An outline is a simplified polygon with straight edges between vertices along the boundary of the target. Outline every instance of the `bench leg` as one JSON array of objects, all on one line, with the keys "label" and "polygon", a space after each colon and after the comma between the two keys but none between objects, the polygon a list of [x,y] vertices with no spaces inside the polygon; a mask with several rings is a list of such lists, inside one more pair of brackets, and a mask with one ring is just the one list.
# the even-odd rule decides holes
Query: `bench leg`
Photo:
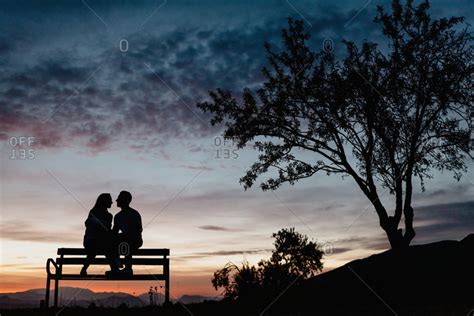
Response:
[{"label": "bench leg", "polygon": [[47,276],[46,285],[45,302],[45,308],[47,309],[49,306],[50,290],[50,280],[51,282],[49,275]]},{"label": "bench leg", "polygon": [[170,297],[170,278],[169,259],[166,259],[163,267],[163,271],[165,276],[165,300],[164,304],[169,304],[170,302],[169,295]]},{"label": "bench leg", "polygon": [[163,303],[168,304],[170,301],[170,297],[169,299],[170,294],[170,290],[169,277],[165,280],[165,302]]},{"label": "bench leg", "polygon": [[54,307],[57,308],[58,306],[58,294],[59,290],[58,286],[59,282],[59,280],[56,276],[55,281],[55,286],[54,303]]}]

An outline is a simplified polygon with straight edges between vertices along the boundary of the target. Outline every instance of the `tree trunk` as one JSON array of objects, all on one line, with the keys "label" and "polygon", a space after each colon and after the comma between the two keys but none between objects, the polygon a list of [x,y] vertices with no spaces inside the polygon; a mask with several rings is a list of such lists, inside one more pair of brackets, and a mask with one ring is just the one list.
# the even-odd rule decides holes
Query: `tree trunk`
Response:
[{"label": "tree trunk", "polygon": [[415,232],[413,226],[413,209],[410,205],[410,207],[404,209],[405,223],[405,232],[403,235],[402,229],[398,229],[398,221],[393,217],[389,217],[388,222],[384,224],[381,223],[381,226],[384,230],[387,236],[390,243],[391,249],[398,249],[408,247],[415,236]]},{"label": "tree trunk", "polygon": [[398,228],[398,222],[397,224],[393,217],[389,217],[389,221],[387,226],[386,227],[382,227],[386,233],[392,249],[397,249],[403,247],[403,239],[402,230]]},{"label": "tree trunk", "polygon": [[393,249],[398,249],[408,247],[415,236],[415,232],[413,226],[413,222],[414,212],[412,206],[408,206],[403,209],[405,224],[405,232],[403,233],[402,229],[399,229],[398,227],[400,220],[398,216],[382,217],[380,212],[376,212],[379,214],[380,225],[385,232],[388,238],[392,250]]},{"label": "tree trunk", "polygon": [[[380,200],[375,189],[370,190],[366,188],[362,182],[358,181],[358,177],[354,173],[352,174],[359,186],[373,205],[379,218],[379,223],[381,227],[385,232],[390,243],[391,249],[398,249],[408,247],[415,236],[415,232],[413,226],[413,217],[414,213],[411,204],[412,193],[411,172],[410,168],[410,175],[407,181],[404,205],[402,208],[403,194],[402,189],[402,183],[398,180],[396,187],[396,208],[394,216],[388,216],[387,212]],[[403,210],[405,221],[405,234],[398,227],[401,220],[402,210]]]},{"label": "tree trunk", "polygon": [[413,226],[414,211],[411,205],[412,201],[412,194],[413,188],[412,183],[413,165],[409,165],[406,176],[406,187],[404,207],[405,231],[404,238],[403,242],[405,246],[409,246],[412,240],[415,236],[415,232]]},{"label": "tree trunk", "polygon": [[404,208],[405,226],[404,243],[407,246],[409,246],[412,240],[415,236],[415,231],[413,227],[413,223],[414,211],[412,207],[408,206]]}]

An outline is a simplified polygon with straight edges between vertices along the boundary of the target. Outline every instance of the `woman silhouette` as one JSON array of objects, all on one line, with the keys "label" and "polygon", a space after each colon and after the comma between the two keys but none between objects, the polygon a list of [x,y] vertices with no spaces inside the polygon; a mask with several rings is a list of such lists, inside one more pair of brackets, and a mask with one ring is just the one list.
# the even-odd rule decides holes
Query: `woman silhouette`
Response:
[{"label": "woman silhouette", "polygon": [[80,274],[83,276],[87,275],[87,268],[89,267],[89,263],[93,260],[98,253],[104,253],[109,262],[110,265],[113,272],[118,271],[118,258],[113,255],[112,246],[112,235],[111,230],[113,215],[107,211],[112,205],[113,203],[111,195],[107,193],[101,193],[98,197],[95,204],[89,213],[88,217],[85,222],[86,227],[83,244],[87,254],[87,262],[82,268]]}]

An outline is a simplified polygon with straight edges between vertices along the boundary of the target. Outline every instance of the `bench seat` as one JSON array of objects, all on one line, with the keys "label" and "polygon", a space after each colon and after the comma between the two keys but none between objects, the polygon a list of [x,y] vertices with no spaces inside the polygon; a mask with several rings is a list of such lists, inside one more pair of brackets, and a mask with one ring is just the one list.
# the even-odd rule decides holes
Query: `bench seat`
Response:
[{"label": "bench seat", "polygon": [[[61,274],[60,280],[100,280],[104,281],[111,280],[109,281],[118,280],[134,280],[138,281],[143,280],[152,280],[165,281],[166,277],[162,274],[135,274],[131,277],[126,275],[120,276],[109,277],[108,275],[106,278],[105,274],[89,274],[85,276],[82,276],[78,274]],[[56,275],[51,273],[51,278],[55,280]]]}]

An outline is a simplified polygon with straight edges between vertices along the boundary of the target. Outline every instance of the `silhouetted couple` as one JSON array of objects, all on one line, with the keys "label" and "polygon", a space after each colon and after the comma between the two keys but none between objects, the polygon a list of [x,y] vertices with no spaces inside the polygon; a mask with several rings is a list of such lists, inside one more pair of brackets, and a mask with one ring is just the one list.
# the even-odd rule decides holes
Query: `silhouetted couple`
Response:
[{"label": "silhouetted couple", "polygon": [[[84,238],[84,245],[87,255],[87,261],[90,263],[98,253],[104,253],[112,270],[106,272],[107,275],[114,274],[133,274],[132,265],[132,253],[142,246],[142,223],[140,213],[129,206],[132,200],[131,192],[121,191],[116,201],[118,207],[122,210],[114,216],[107,211],[113,204],[111,195],[107,193],[100,194],[94,206],[90,211],[87,219],[85,223],[86,228]],[[90,264],[85,264],[81,270],[80,275],[87,275],[87,269]],[[125,256],[124,264],[125,268],[121,270],[120,254]]]}]

